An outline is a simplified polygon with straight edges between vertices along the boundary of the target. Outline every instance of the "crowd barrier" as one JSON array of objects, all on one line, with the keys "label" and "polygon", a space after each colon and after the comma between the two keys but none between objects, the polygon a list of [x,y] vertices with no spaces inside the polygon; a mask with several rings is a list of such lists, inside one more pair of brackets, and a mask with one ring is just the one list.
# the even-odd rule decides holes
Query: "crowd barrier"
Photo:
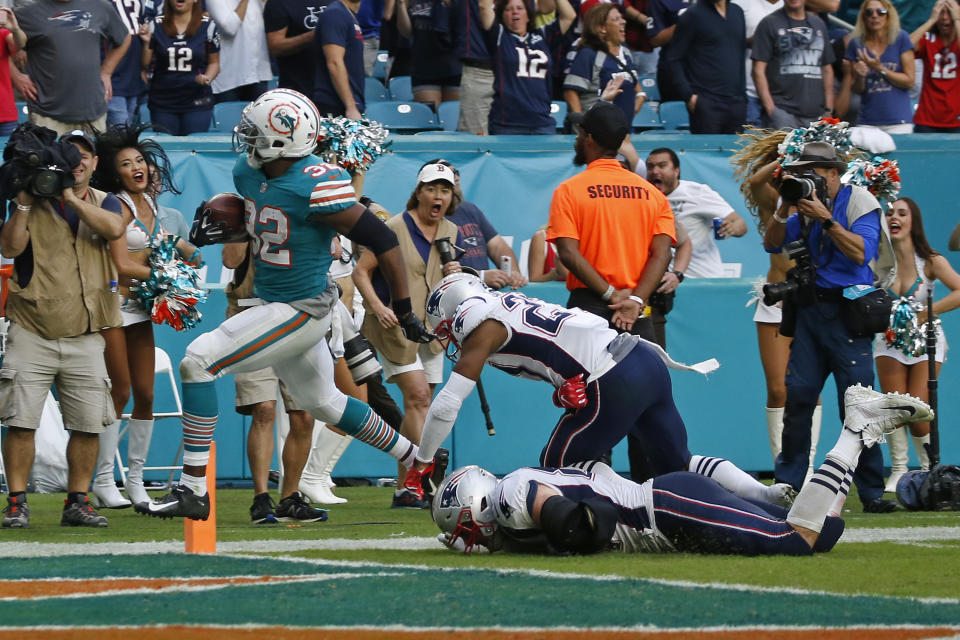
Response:
[{"label": "crowd barrier", "polygon": [[[667,324],[668,349],[675,359],[690,363],[717,356],[722,367],[708,377],[679,371],[673,373],[674,395],[688,429],[691,451],[729,458],[748,470],[765,471],[772,468],[765,423],[765,385],[757,351],[753,307],[746,306],[754,281],[765,274],[768,262],[759,236],[732,177],[729,159],[736,137],[646,134],[633,137],[642,157],[654,147],[668,146],[680,153],[681,178],[710,184],[749,222],[747,236],[721,242],[723,259],[740,278],[684,281]],[[418,167],[431,158],[444,157],[460,168],[466,198],[476,203],[521,256],[524,241],[547,220],[552,191],[561,181],[581,170],[572,164],[572,136],[486,137],[435,134],[399,137],[367,175],[365,193],[394,213],[401,211],[414,186]],[[453,465],[478,463],[499,474],[535,462],[560,412],[551,403],[547,385],[515,379],[489,368],[482,374],[497,435],[488,436],[475,393],[465,403],[449,443]],[[932,244],[958,266],[957,255],[946,252],[947,237],[958,220],[951,186],[960,158],[958,138],[944,135],[895,136],[899,150],[889,155],[900,162],[905,194],[914,198],[924,212],[926,232]],[[181,195],[166,194],[161,202],[179,209],[189,218],[202,200],[217,192],[233,190],[230,171],[236,159],[226,136],[192,136],[187,138],[159,137],[173,162]],[[221,417],[216,433],[221,479],[249,479],[244,445],[250,421],[232,411],[234,400],[232,376],[217,383]],[[212,290],[199,329],[179,334],[164,326],[157,330],[157,341],[177,363],[191,339],[224,318],[225,301],[220,288],[230,274],[221,268],[217,246],[203,249]],[[960,440],[956,428],[960,366],[946,362],[940,382],[941,439],[945,461],[960,461]],[[381,477],[395,474],[393,460],[369,447],[353,443],[336,469],[335,476]],[[824,423],[818,461],[832,445],[839,430],[836,392],[831,380],[824,389]],[[181,433],[174,421],[155,431],[151,460],[173,458]],[[566,291],[560,283],[530,285],[524,293],[559,303],[566,301]],[[960,336],[960,313],[943,316],[948,339]],[[614,450],[614,466],[619,472],[628,470],[624,445]],[[166,400],[158,389],[157,407]]]}]

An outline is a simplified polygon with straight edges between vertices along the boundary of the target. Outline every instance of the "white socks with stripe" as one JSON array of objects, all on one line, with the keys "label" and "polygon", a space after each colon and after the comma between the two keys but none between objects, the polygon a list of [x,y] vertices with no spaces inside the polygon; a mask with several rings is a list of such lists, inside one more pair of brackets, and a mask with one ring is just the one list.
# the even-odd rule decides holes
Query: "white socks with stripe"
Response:
[{"label": "white socks with stripe", "polygon": [[828,453],[824,462],[816,471],[811,479],[801,489],[787,517],[788,522],[819,533],[828,514],[837,512],[841,509],[863,446],[860,434],[844,428],[834,448]]},{"label": "white socks with stripe", "polygon": [[736,466],[728,460],[722,458],[693,455],[690,460],[687,470],[713,479],[726,489],[742,497],[758,500],[773,502],[768,494],[771,489]]}]

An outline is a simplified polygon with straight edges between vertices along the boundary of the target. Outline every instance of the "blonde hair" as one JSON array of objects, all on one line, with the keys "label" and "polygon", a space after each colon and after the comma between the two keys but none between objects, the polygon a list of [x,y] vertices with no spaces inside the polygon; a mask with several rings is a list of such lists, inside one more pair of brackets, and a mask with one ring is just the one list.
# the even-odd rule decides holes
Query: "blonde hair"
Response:
[{"label": "blonde hair", "polygon": [[[881,3],[882,7],[888,11],[887,18],[887,44],[891,45],[895,43],[901,30],[901,24],[897,10],[889,0],[875,0]],[[857,18],[855,27],[851,34],[853,39],[858,39],[863,43],[866,33],[866,29],[864,15],[864,11],[871,0],[865,0],[861,5]]]},{"label": "blonde hair", "polygon": [[750,178],[762,167],[776,160],[779,155],[778,147],[790,132],[786,129],[776,130],[758,128],[748,125],[744,129],[743,133],[739,134],[737,143],[739,148],[731,157],[730,161],[734,168],[734,177],[740,184],[740,190],[752,215],[758,218],[758,228],[762,229],[762,224],[759,219],[758,210],[759,206],[750,187]]}]

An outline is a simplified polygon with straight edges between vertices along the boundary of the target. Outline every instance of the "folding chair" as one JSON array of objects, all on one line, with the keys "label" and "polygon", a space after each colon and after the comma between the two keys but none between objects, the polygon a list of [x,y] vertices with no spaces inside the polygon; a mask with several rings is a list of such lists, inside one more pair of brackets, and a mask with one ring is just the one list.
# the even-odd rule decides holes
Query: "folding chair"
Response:
[{"label": "folding chair", "polygon": [[661,121],[656,111],[650,103],[645,102],[635,116],[632,122],[632,128],[634,131],[657,130],[663,129],[664,125]]},{"label": "folding chair", "polygon": [[392,131],[407,133],[418,131],[433,130],[441,129],[433,111],[425,104],[414,102],[377,102],[367,105],[366,115],[369,119],[379,122]]},{"label": "folding chair", "polygon": [[447,101],[440,103],[437,109],[437,113],[441,126],[444,131],[453,131],[457,129],[459,114],[459,101]]},{"label": "folding chair", "polygon": [[564,101],[551,101],[550,114],[555,120],[556,124],[556,128],[558,132],[563,129],[568,111],[568,104]]},{"label": "folding chair", "polygon": [[211,132],[232,133],[233,129],[240,120],[241,112],[248,102],[244,101],[229,101],[215,104],[213,110],[213,125],[211,128]]},{"label": "folding chair", "polygon": [[689,130],[690,126],[689,117],[689,112],[686,105],[683,101],[671,101],[660,103],[659,112],[660,119],[663,123],[666,130]]},{"label": "folding chair", "polygon": [[364,88],[365,100],[367,103],[378,102],[390,100],[387,88],[383,84],[380,80],[374,77],[365,77],[365,90]]},{"label": "folding chair", "polygon": [[[166,374],[176,407],[176,411],[154,411],[153,416],[154,420],[166,418],[182,418],[182,406],[179,391],[173,371],[173,365],[167,353],[161,347],[155,347],[155,376]],[[177,453],[171,465],[167,466],[144,466],[143,471],[169,470],[170,474],[164,487],[166,489],[172,486],[173,476],[175,471],[182,468],[178,463],[183,452],[183,441],[181,437]],[[122,482],[126,484],[126,474],[129,469],[124,463],[118,447],[115,453],[117,465],[119,469]],[[122,440],[129,428],[129,421],[121,428],[119,440]],[[120,418],[128,421],[132,415],[125,413]]]}]

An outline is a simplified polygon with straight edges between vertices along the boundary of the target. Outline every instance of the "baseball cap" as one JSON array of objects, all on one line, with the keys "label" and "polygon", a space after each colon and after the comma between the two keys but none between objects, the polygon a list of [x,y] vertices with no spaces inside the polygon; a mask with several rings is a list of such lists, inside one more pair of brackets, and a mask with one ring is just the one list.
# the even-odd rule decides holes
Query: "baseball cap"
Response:
[{"label": "baseball cap", "polygon": [[626,117],[621,109],[612,103],[599,101],[584,113],[573,113],[568,116],[571,123],[580,127],[585,133],[590,134],[597,143],[606,150],[617,150],[628,133],[630,127]]},{"label": "baseball cap", "polygon": [[451,186],[455,186],[455,176],[452,168],[442,164],[437,163],[424,166],[420,171],[417,178],[417,185],[442,180],[448,182]]},{"label": "baseball cap", "polygon": [[96,154],[96,149],[95,142],[91,135],[80,129],[74,129],[62,135],[59,139],[62,142],[78,142],[82,144],[92,153]]}]

